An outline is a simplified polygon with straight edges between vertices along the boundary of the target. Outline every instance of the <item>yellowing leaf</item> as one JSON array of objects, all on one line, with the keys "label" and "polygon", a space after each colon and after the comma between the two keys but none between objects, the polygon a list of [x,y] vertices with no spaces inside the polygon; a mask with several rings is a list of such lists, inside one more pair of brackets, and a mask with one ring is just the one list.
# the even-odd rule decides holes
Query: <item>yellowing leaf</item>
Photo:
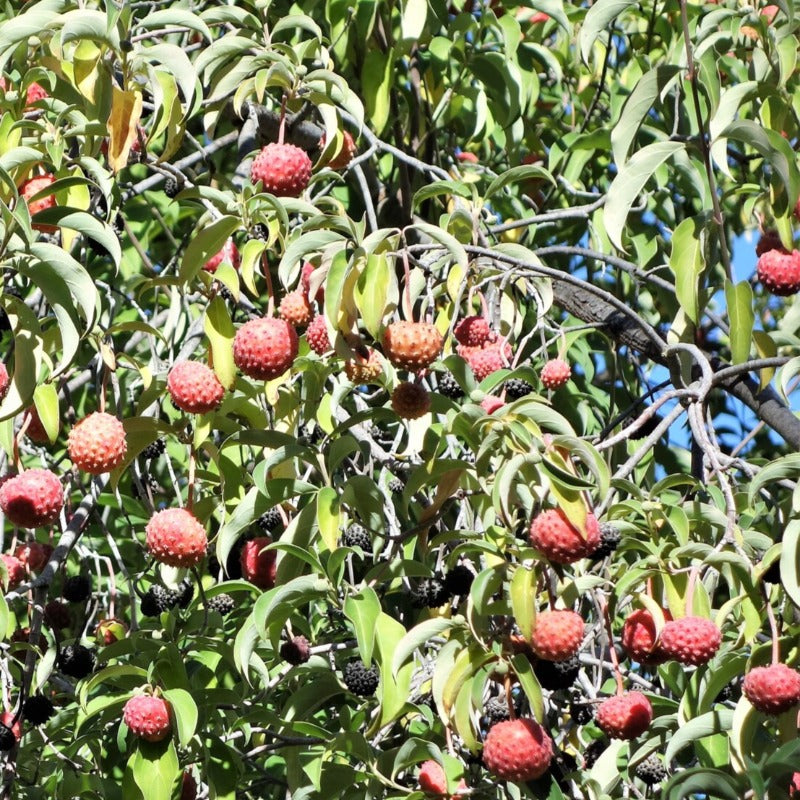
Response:
[{"label": "yellowing leaf", "polygon": [[118,172],[126,166],[130,149],[137,135],[137,126],[141,116],[143,99],[140,92],[125,91],[112,87],[112,107],[107,126],[109,132],[108,155],[109,164],[113,172]]}]

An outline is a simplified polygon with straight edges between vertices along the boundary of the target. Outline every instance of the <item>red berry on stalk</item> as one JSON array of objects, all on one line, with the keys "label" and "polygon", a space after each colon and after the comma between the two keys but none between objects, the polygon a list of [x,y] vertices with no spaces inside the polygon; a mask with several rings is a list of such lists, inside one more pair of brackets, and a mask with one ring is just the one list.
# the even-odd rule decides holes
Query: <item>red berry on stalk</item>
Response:
[{"label": "red berry on stalk", "polygon": [[492,414],[502,408],[505,404],[500,398],[492,395],[487,395],[480,403],[481,406],[487,414]]},{"label": "red berry on stalk", "polygon": [[595,719],[599,727],[610,737],[621,739],[633,739],[645,732],[652,721],[652,706],[646,696],[639,692],[634,691],[629,693],[608,698],[597,707]]},{"label": "red berry on stalk", "polygon": [[126,434],[122,422],[113,415],[102,412],[93,412],[77,423],[71,430],[68,436],[68,454],[77,468],[92,475],[99,475],[113,470],[123,462],[127,449]]},{"label": "red berry on stalk", "polygon": [[0,362],[0,402],[4,399],[10,386],[10,378],[6,366],[3,362]]},{"label": "red berry on stalk", "polygon": [[[309,262],[305,262],[302,268],[301,275],[301,285],[304,292],[310,297],[312,281],[312,276],[316,269],[314,265]],[[313,300],[320,304],[324,301],[324,289],[322,284],[320,284],[315,293]]]},{"label": "red berry on stalk", "polygon": [[269,536],[263,536],[246,542],[241,552],[240,561],[243,577],[261,589],[270,589],[274,587],[277,567],[276,561],[277,557],[277,551],[263,549],[273,542]]},{"label": "red berry on stalk", "polygon": [[8,579],[4,589],[10,590],[21,584],[25,579],[26,575],[25,566],[21,560],[15,556],[7,554],[0,555],[5,565],[8,575]]},{"label": "red berry on stalk", "polygon": [[135,736],[150,742],[157,742],[166,738],[171,732],[170,712],[171,708],[170,704],[162,698],[149,695],[136,695],[128,700],[124,707],[123,714],[123,721]]},{"label": "red berry on stalk", "polygon": [[[438,795],[443,795],[447,794],[447,781],[445,772],[442,766],[437,762],[433,760],[427,760],[421,765],[418,777],[418,785],[420,790],[426,793]],[[457,786],[457,790],[466,789],[468,784],[462,779]],[[456,800],[457,796],[452,794],[451,800]]]},{"label": "red berry on stalk", "polygon": [[[28,202],[29,213],[32,218],[40,212],[55,206],[56,202],[55,194],[49,194],[32,201],[29,199],[46,189],[56,181],[55,177],[51,173],[29,179],[22,184],[19,189],[21,197]],[[33,222],[31,227],[42,232],[52,233],[57,230],[57,226]]]},{"label": "red berry on stalk", "polygon": [[777,715],[792,708],[800,702],[800,673],[784,664],[775,664],[765,667],[757,667],[749,671],[744,678],[742,688],[744,694],[752,705],[761,712],[772,715]]},{"label": "red berry on stalk", "polygon": [[230,262],[235,269],[238,269],[241,261],[240,254],[233,240],[229,238],[225,243],[220,251],[213,256],[203,265],[202,269],[210,273],[216,272],[221,263],[224,261]]},{"label": "red berry on stalk", "polygon": [[313,318],[314,310],[306,294],[302,289],[298,289],[286,294],[279,304],[278,312],[280,317],[296,327],[304,327],[310,323]]},{"label": "red berry on stalk", "polygon": [[17,546],[14,553],[15,557],[29,570],[33,572],[39,572],[44,568],[52,556],[53,548],[50,544],[35,542],[27,542]]},{"label": "red berry on stalk", "polygon": [[254,160],[251,169],[251,183],[263,182],[264,191],[280,197],[299,197],[311,180],[312,163],[305,151],[300,148],[290,144],[271,143],[264,147]]},{"label": "red berry on stalk", "polygon": [[555,610],[538,613],[531,636],[531,646],[539,658],[550,661],[564,661],[577,653],[583,641],[585,624],[583,618],[578,614],[570,610]]},{"label": "red berry on stalk", "polygon": [[483,754],[483,761],[489,771],[503,780],[518,782],[530,781],[543,775],[548,768],[553,756],[553,742],[546,730],[533,719],[517,719],[497,723],[491,728],[484,741]]},{"label": "red berry on stalk", "polygon": [[204,363],[192,361],[183,361],[175,364],[170,371],[167,381],[167,387],[173,403],[180,409],[189,413],[205,414],[218,408],[223,400],[225,390],[213,370]]},{"label": "red berry on stalk", "polygon": [[306,331],[306,339],[311,349],[320,356],[328,352],[331,348],[325,317],[321,314],[315,316],[309,325]]},{"label": "red berry on stalk", "polygon": [[543,512],[533,519],[530,530],[530,540],[532,545],[543,553],[550,561],[560,564],[570,564],[593,553],[599,546],[601,541],[599,525],[595,516],[591,513],[587,513],[585,537],[570,521],[561,509],[554,509]]},{"label": "red berry on stalk", "polygon": [[455,337],[459,344],[472,347],[482,347],[489,341],[491,330],[488,320],[483,316],[475,315],[463,318],[457,323],[453,331]]},{"label": "red berry on stalk", "polygon": [[295,329],[283,319],[269,318],[260,318],[245,323],[237,332],[234,338],[233,349],[234,361],[237,367],[247,376],[257,380],[272,380],[284,374],[291,366],[298,353],[298,339]]},{"label": "red berry on stalk", "polygon": [[759,257],[757,264],[757,274],[758,278],[769,292],[778,296],[787,296],[792,295],[800,291],[800,252],[794,251],[788,253],[781,250],[769,250]]},{"label": "red berry on stalk", "polygon": [[401,417],[407,419],[416,419],[423,416],[430,410],[431,404],[430,395],[424,387],[416,383],[400,382],[391,394],[391,404],[394,411]]},{"label": "red berry on stalk", "polygon": [[396,367],[413,371],[418,371],[429,367],[440,355],[443,345],[443,339],[436,327],[430,323],[401,321],[390,324],[385,330],[382,341],[384,352],[389,361]]},{"label": "red berry on stalk", "polygon": [[344,367],[345,374],[350,381],[356,384],[365,384],[373,381],[383,373],[383,365],[377,351],[368,347],[366,356],[357,354],[355,358],[346,361]]},{"label": "red berry on stalk", "polygon": [[547,389],[554,390],[566,385],[571,376],[571,369],[569,365],[560,358],[549,360],[543,367],[540,376],[542,383]]},{"label": "red berry on stalk", "polygon": [[755,252],[758,257],[771,250],[777,250],[784,253],[788,252],[784,247],[781,239],[777,231],[772,230],[768,230],[761,235],[756,245]]},{"label": "red berry on stalk", "polygon": [[63,489],[57,476],[49,470],[37,468],[28,470],[16,476],[7,479],[0,486],[0,507],[11,522],[22,527],[34,528],[49,524],[57,518],[63,506]]},{"label": "red berry on stalk", "polygon": [[720,630],[713,621],[702,617],[688,616],[683,618],[667,622],[662,630],[659,641],[662,652],[669,658],[688,665],[698,666],[707,663],[715,654],[720,647],[722,635]]},{"label": "red berry on stalk", "polygon": [[[356,145],[352,136],[348,131],[344,131],[342,145],[338,153],[326,163],[326,166],[334,170],[342,170],[348,167],[356,151]],[[324,150],[326,142],[326,137],[324,133],[320,140],[319,145],[320,150]]]},{"label": "red berry on stalk", "polygon": [[[656,621],[647,609],[636,609],[628,616],[623,625],[621,637],[621,644],[630,659],[644,665],[657,665],[663,663],[667,658],[657,643]],[[670,621],[672,617],[669,611],[665,609],[663,612],[665,621]]]},{"label": "red berry on stalk", "polygon": [[199,563],[205,555],[207,547],[207,539],[205,528],[190,511],[180,508],[172,508],[156,512],[151,518],[146,527],[146,544],[148,551],[159,562],[175,567],[190,567]]},{"label": "red berry on stalk", "polygon": [[482,347],[471,352],[467,355],[466,360],[477,380],[481,381],[493,373],[508,366],[507,362],[504,358],[499,348],[493,347]]}]

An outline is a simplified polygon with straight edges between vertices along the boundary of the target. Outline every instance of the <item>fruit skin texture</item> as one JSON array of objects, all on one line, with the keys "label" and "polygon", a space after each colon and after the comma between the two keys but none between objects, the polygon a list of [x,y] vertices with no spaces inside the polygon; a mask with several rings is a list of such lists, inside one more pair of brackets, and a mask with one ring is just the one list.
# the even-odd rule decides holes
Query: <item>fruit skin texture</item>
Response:
[{"label": "fruit skin texture", "polygon": [[478,349],[472,352],[466,357],[467,362],[477,380],[481,381],[493,373],[507,366],[507,362],[504,357],[499,348],[491,347]]},{"label": "fruit skin texture", "polygon": [[237,332],[234,338],[233,351],[235,364],[247,376],[257,380],[272,380],[286,372],[291,366],[298,353],[298,338],[294,328],[285,320],[273,318],[260,318],[245,323]]},{"label": "fruit skin texture", "polygon": [[413,371],[418,371],[429,367],[440,355],[443,345],[443,340],[441,335],[434,325],[422,322],[401,321],[390,324],[385,330],[382,341],[384,352],[389,361],[396,367]]},{"label": "fruit skin texture", "polygon": [[777,715],[795,706],[800,700],[800,673],[784,664],[774,664],[767,667],[756,667],[745,675],[742,688],[745,695],[752,705],[761,712],[772,715]]},{"label": "fruit skin texture", "polygon": [[183,361],[175,364],[170,371],[167,380],[167,388],[173,403],[180,409],[189,413],[205,414],[218,408],[225,394],[225,390],[213,370],[201,362],[189,361]]},{"label": "fruit skin texture", "polygon": [[125,705],[123,712],[123,720],[129,729],[137,736],[151,742],[157,742],[166,738],[171,731],[170,712],[171,708],[169,703],[162,698],[145,695],[138,695],[129,699]]},{"label": "fruit skin texture", "polygon": [[356,359],[347,360],[344,366],[344,370],[347,377],[350,381],[356,384],[365,384],[373,381],[383,373],[383,368],[378,351],[369,348],[367,356],[357,355]]},{"label": "fruit skin texture", "polygon": [[46,565],[52,556],[53,548],[50,544],[36,542],[27,542],[17,546],[14,552],[14,556],[29,570],[35,572],[40,572]]},{"label": "fruit skin texture", "polygon": [[68,436],[68,454],[77,468],[92,475],[99,475],[110,471],[120,465],[124,459],[127,449],[125,429],[121,421],[114,416],[103,412],[94,412],[85,417],[72,428]]},{"label": "fruit skin texture", "polygon": [[[29,198],[45,189],[57,180],[52,174],[38,176],[25,181],[19,188],[21,197],[28,201],[29,211],[31,218],[41,211],[54,207],[56,204],[56,198],[54,194],[47,195],[30,203]],[[56,232],[57,226],[39,223],[33,223],[32,227],[36,230],[43,232]]]},{"label": "fruit skin texture", "polygon": [[567,363],[561,359],[552,359],[545,364],[540,374],[540,378],[544,386],[548,389],[554,390],[563,386],[568,382],[571,376],[571,369]]},{"label": "fruit skin texture", "polygon": [[313,319],[314,311],[305,292],[300,289],[287,293],[280,302],[278,312],[280,317],[296,327],[304,327],[310,323]]},{"label": "fruit skin texture", "polygon": [[577,653],[582,643],[584,635],[584,619],[578,614],[569,610],[556,610],[542,612],[537,615],[531,637],[531,645],[533,649],[540,658],[550,661],[563,661]]},{"label": "fruit skin texture", "polygon": [[483,347],[490,339],[491,331],[488,320],[482,316],[475,315],[466,317],[460,320],[455,327],[453,333],[459,344],[472,347]]},{"label": "fruit skin texture", "polygon": [[312,274],[316,271],[316,267],[310,262],[305,262],[301,271],[301,286],[303,290],[309,298],[314,300],[320,304],[324,301],[324,288],[322,284],[320,284],[313,299],[310,296],[311,290]]},{"label": "fruit skin texture", "polygon": [[688,665],[698,666],[706,663],[712,658],[719,648],[722,636],[719,628],[710,620],[700,617],[691,616],[667,622],[662,630],[660,638],[660,646],[665,655],[669,658]]},{"label": "fruit skin texture", "polygon": [[787,253],[780,250],[769,250],[759,257],[757,264],[757,276],[767,290],[773,294],[780,296],[787,296],[792,295],[800,291],[800,252],[794,251]]},{"label": "fruit skin texture", "polygon": [[761,235],[754,251],[758,257],[771,250],[777,250],[786,254],[786,252],[779,235],[776,230],[768,230]]},{"label": "fruit skin texture", "polygon": [[582,537],[580,532],[568,519],[561,509],[546,511],[538,515],[531,524],[530,533],[531,544],[543,553],[550,561],[560,564],[570,564],[592,553],[600,544],[600,536],[599,525],[595,516],[591,513],[587,513],[586,530],[586,539]]},{"label": "fruit skin texture", "polygon": [[[447,794],[447,781],[445,772],[442,766],[437,762],[433,760],[427,760],[421,766],[418,776],[418,784],[421,791],[432,794],[442,795]],[[457,789],[459,790],[468,788],[466,782],[462,779],[459,783]],[[450,798],[455,800],[455,795]]]},{"label": "fruit skin texture", "polygon": [[503,780],[518,782],[528,781],[541,777],[548,768],[553,756],[553,742],[544,728],[532,719],[517,719],[498,723],[492,727],[485,739],[483,750],[483,761],[489,771]]},{"label": "fruit skin texture", "polygon": [[299,197],[311,180],[312,163],[305,151],[293,145],[287,144],[270,143],[261,150],[254,160],[251,169],[251,182],[255,183],[262,181],[264,190],[279,197]]},{"label": "fruit skin texture", "polygon": [[652,720],[652,707],[646,696],[636,691],[608,698],[598,706],[595,717],[598,725],[606,734],[613,738],[626,739],[632,739],[642,734],[649,726]]},{"label": "fruit skin texture", "polygon": [[240,254],[235,244],[232,239],[228,239],[223,246],[222,249],[213,256],[203,265],[202,269],[210,273],[216,272],[218,268],[223,261],[229,261],[236,270],[240,265]]},{"label": "fruit skin texture", "polygon": [[176,567],[189,567],[198,564],[205,555],[207,547],[207,537],[204,527],[190,511],[180,508],[172,508],[156,512],[151,518],[146,527],[146,545],[149,552],[161,563]]},{"label": "fruit skin texture", "polygon": [[[629,658],[634,661],[648,666],[661,664],[668,658],[656,641],[656,623],[651,613],[645,609],[636,609],[628,616],[623,625],[621,637],[621,643]],[[672,616],[668,610],[663,609],[665,622],[672,621]]]},{"label": "fruit skin texture", "polygon": [[331,349],[331,346],[324,316],[320,314],[314,317],[307,329],[306,334],[306,338],[310,348],[318,355],[322,355]]},{"label": "fruit skin texture", "polygon": [[8,391],[10,384],[10,378],[6,367],[4,363],[0,361],[0,402],[4,399]]},{"label": "fruit skin texture", "polygon": [[245,543],[241,551],[240,560],[243,577],[261,589],[269,589],[275,586],[277,552],[273,550],[262,550],[268,545],[272,543],[272,539],[267,536],[255,538]]},{"label": "fruit skin texture", "polygon": [[422,417],[430,410],[431,404],[430,396],[426,389],[419,384],[408,382],[400,382],[394,390],[391,396],[391,404],[394,411],[401,417],[407,419],[416,419]]},{"label": "fruit skin texture", "polygon": [[6,567],[8,574],[8,582],[5,588],[10,590],[21,584],[25,579],[26,574],[23,562],[15,556],[2,553],[1,557]]},{"label": "fruit skin texture", "polygon": [[374,667],[366,667],[358,657],[348,662],[342,671],[343,682],[350,692],[360,697],[369,697],[373,695],[377,689],[380,682],[378,670]]},{"label": "fruit skin texture", "polygon": [[49,470],[37,468],[28,470],[5,481],[0,487],[0,507],[11,522],[22,527],[33,528],[49,524],[57,518],[63,506],[63,489],[57,476]]},{"label": "fruit skin texture", "polygon": [[480,404],[481,406],[487,414],[492,414],[501,408],[506,404],[499,398],[492,395],[487,395]]},{"label": "fruit skin texture", "polygon": [[[337,154],[326,163],[326,166],[334,170],[342,170],[348,167],[356,151],[356,147],[355,142],[352,136],[348,131],[343,131],[343,140],[341,148]],[[325,134],[320,138],[319,147],[321,151],[325,148],[326,140]]]}]

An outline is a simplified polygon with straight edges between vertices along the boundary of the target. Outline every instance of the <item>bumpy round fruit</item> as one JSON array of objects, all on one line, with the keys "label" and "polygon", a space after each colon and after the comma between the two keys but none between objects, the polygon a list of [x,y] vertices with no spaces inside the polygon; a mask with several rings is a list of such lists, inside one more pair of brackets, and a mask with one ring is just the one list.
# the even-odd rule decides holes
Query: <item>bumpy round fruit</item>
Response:
[{"label": "bumpy round fruit", "polygon": [[207,537],[204,527],[190,511],[180,508],[161,510],[152,516],[146,527],[146,547],[158,562],[177,567],[190,567],[199,563],[205,555],[207,547]]},{"label": "bumpy round fruit", "polygon": [[96,663],[96,657],[94,651],[91,649],[79,644],[72,644],[64,647],[60,652],[57,658],[57,666],[64,674],[79,680],[84,678],[90,674],[95,669]]},{"label": "bumpy round fruit", "polygon": [[10,386],[10,378],[6,366],[3,362],[0,362],[0,402],[4,399]]},{"label": "bumpy round fruit", "polygon": [[287,293],[280,302],[278,311],[281,318],[293,325],[299,327],[304,327],[310,323],[314,315],[314,311],[306,293],[301,289]]},{"label": "bumpy round fruit", "polygon": [[481,406],[487,414],[493,414],[506,404],[498,397],[491,395],[487,395],[480,403]]},{"label": "bumpy round fruit", "polygon": [[[30,215],[33,217],[40,212],[53,207],[56,205],[56,198],[54,194],[46,195],[36,200],[31,201],[30,198],[46,189],[56,181],[55,176],[48,174],[29,179],[22,184],[19,189],[21,197],[27,201]],[[43,232],[54,232],[58,229],[56,226],[39,223],[33,223],[33,228]]]},{"label": "bumpy round fruit", "polygon": [[599,727],[608,735],[613,738],[626,739],[632,739],[642,734],[649,726],[652,720],[652,707],[646,696],[636,691],[608,698],[599,705],[596,712],[596,720]]},{"label": "bumpy round fruit", "polygon": [[491,329],[488,321],[484,316],[467,316],[460,320],[455,327],[453,333],[459,344],[471,347],[482,347],[489,341],[491,333]]},{"label": "bumpy round fruit", "polygon": [[401,321],[390,324],[385,330],[382,341],[384,352],[390,362],[396,367],[413,371],[418,371],[429,367],[440,355],[443,345],[443,340],[441,335],[434,325],[428,323]]},{"label": "bumpy round fruit", "polygon": [[216,272],[221,263],[224,261],[230,262],[234,268],[238,269],[240,265],[240,254],[235,244],[232,239],[228,239],[220,250],[203,265],[202,269],[210,273]]},{"label": "bumpy round fruit", "polygon": [[348,690],[354,694],[361,697],[368,697],[373,695],[377,689],[380,681],[378,671],[374,666],[366,667],[360,659],[353,659],[347,663],[342,671],[343,681]]},{"label": "bumpy round fruit", "polygon": [[416,419],[425,415],[430,410],[431,404],[430,395],[424,387],[416,383],[400,382],[391,394],[391,404],[394,411],[401,417],[407,419]]},{"label": "bumpy round fruit", "polygon": [[356,355],[356,359],[350,359],[345,362],[344,369],[347,378],[355,384],[364,384],[372,382],[383,373],[383,366],[379,355],[377,351],[370,348],[366,356]]},{"label": "bumpy round fruit", "polygon": [[262,182],[264,190],[279,197],[299,197],[311,180],[312,163],[305,151],[293,145],[287,144],[270,143],[261,150],[254,160],[251,169],[251,179],[253,183]]},{"label": "bumpy round fruit", "polygon": [[3,553],[0,557],[4,563],[8,574],[8,578],[5,584],[6,591],[12,589],[21,584],[25,579],[26,575],[25,566],[21,560],[15,556]]},{"label": "bumpy round fruit", "polygon": [[748,672],[744,677],[742,689],[749,702],[758,710],[767,714],[778,715],[800,703],[800,673],[784,664],[774,664],[767,667],[757,667]]},{"label": "bumpy round fruit", "polygon": [[537,660],[534,666],[534,671],[539,684],[544,688],[550,691],[556,691],[566,689],[573,685],[580,675],[580,662],[577,654],[563,660],[555,661]]},{"label": "bumpy round fruit", "polygon": [[27,87],[26,94],[26,110],[35,103],[50,96],[46,89],[37,82],[33,82]]},{"label": "bumpy round fruit", "polygon": [[492,347],[478,349],[468,354],[466,360],[477,380],[481,381],[493,373],[508,366],[499,348]]},{"label": "bumpy round fruit", "polygon": [[282,644],[279,651],[282,658],[288,663],[292,665],[298,665],[307,662],[310,657],[310,645],[308,639],[301,635],[295,636]]},{"label": "bumpy round fruit", "polygon": [[[427,793],[439,795],[443,795],[447,793],[447,781],[445,772],[443,768],[438,762],[431,760],[427,760],[421,765],[418,777],[418,785],[420,790]],[[466,781],[462,779],[457,786],[457,790],[467,789]],[[457,800],[457,795],[453,795],[450,800]]]},{"label": "bumpy round fruit", "polygon": [[167,388],[173,403],[180,409],[189,413],[203,414],[218,409],[223,399],[225,390],[213,370],[201,362],[189,361],[183,361],[175,364],[170,371],[167,380]]},{"label": "bumpy round fruit", "polygon": [[42,423],[35,405],[28,407],[28,413],[30,418],[26,429],[25,434],[32,442],[39,444],[45,444],[49,443],[49,437]]},{"label": "bumpy round fruit", "polygon": [[[352,136],[348,131],[344,131],[342,145],[338,153],[326,163],[326,166],[334,170],[342,170],[348,167],[356,151],[356,145]],[[324,133],[320,140],[319,145],[320,150],[324,150],[326,142],[326,138]]]},{"label": "bumpy round fruit", "polygon": [[44,568],[51,558],[53,552],[53,548],[50,544],[35,542],[24,542],[15,549],[14,554],[27,569],[34,572],[39,572]]},{"label": "bumpy round fruit", "polygon": [[661,649],[667,658],[676,660],[684,664],[698,666],[706,663],[712,658],[719,648],[722,636],[719,628],[710,620],[700,617],[691,616],[667,622],[662,630],[659,641]]},{"label": "bumpy round fruit", "polygon": [[162,741],[170,734],[171,728],[170,714],[171,706],[164,698],[147,695],[136,695],[128,700],[124,707],[123,714],[123,721],[134,735],[150,742]]},{"label": "bumpy round fruit", "polygon": [[758,257],[771,250],[777,250],[783,252],[787,252],[784,247],[781,239],[777,231],[773,230],[768,230],[761,235],[754,251]]},{"label": "bumpy round fruit", "polygon": [[306,331],[306,338],[310,348],[320,356],[332,349],[324,316],[320,314],[315,316],[309,325]]},{"label": "bumpy round fruit", "polygon": [[[630,659],[639,663],[650,666],[663,663],[667,658],[657,643],[657,633],[655,620],[650,612],[645,609],[636,609],[626,619],[622,629],[621,640],[622,646]],[[664,608],[663,612],[665,621],[670,621],[672,617],[669,611]]]},{"label": "bumpy round fruit", "polygon": [[533,386],[529,383],[520,379],[511,379],[504,382],[507,398],[512,401],[519,399],[532,393],[533,391]]},{"label": "bumpy round fruit", "polygon": [[571,376],[571,369],[569,365],[561,359],[552,359],[545,364],[542,369],[540,375],[540,379],[545,387],[552,390],[562,387],[568,382]]},{"label": "bumpy round fruit", "polygon": [[570,564],[593,553],[600,544],[600,536],[599,525],[595,516],[591,513],[587,514],[585,539],[578,528],[573,525],[561,509],[546,511],[538,515],[531,524],[530,533],[531,544],[543,553],[550,561],[560,564]]},{"label": "bumpy round fruit", "polygon": [[488,770],[503,780],[518,782],[529,781],[540,777],[548,768],[553,756],[553,741],[542,726],[532,719],[517,719],[495,724],[486,736],[483,749],[483,760]]},{"label": "bumpy round fruit", "polygon": [[562,661],[569,658],[579,651],[584,635],[584,619],[578,614],[569,610],[555,610],[542,612],[537,615],[531,637],[531,646],[539,658],[551,661]]},{"label": "bumpy round fruit", "polygon": [[68,436],[68,455],[78,469],[93,475],[98,475],[111,471],[123,462],[127,449],[125,429],[121,421],[114,416],[103,412],[94,412],[85,417],[72,428]]},{"label": "bumpy round fruit", "polygon": [[261,589],[269,589],[275,586],[277,551],[263,549],[273,542],[269,536],[255,538],[245,543],[241,551],[240,560],[243,577]]},{"label": "bumpy round fruit", "polygon": [[668,774],[667,770],[656,754],[653,754],[636,766],[635,772],[636,777],[643,781],[647,786],[654,786],[659,784],[665,780]]},{"label": "bumpy round fruit", "polygon": [[49,470],[37,468],[28,470],[3,482],[0,486],[0,507],[11,522],[22,527],[33,528],[49,524],[57,518],[63,506],[63,489],[57,476]]},{"label": "bumpy round fruit", "polygon": [[298,337],[293,327],[285,320],[273,318],[260,318],[245,323],[237,332],[234,338],[233,351],[235,364],[247,376],[257,380],[272,380],[285,373],[291,366],[298,353]]},{"label": "bumpy round fruit", "polygon": [[792,295],[800,291],[800,252],[794,251],[788,253],[781,250],[769,250],[759,257],[757,264],[757,277],[764,285],[767,290],[778,296],[787,296]]}]

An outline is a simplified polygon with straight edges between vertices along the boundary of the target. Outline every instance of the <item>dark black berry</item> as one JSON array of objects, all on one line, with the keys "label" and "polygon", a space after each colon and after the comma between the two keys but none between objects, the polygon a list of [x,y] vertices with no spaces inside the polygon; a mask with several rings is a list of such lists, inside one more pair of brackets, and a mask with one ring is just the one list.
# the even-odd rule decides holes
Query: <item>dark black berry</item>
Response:
[{"label": "dark black berry", "polygon": [[[644,424],[635,431],[629,435],[629,438],[636,441],[644,439],[652,433],[662,421],[662,418],[656,414],[645,422]],[[623,424],[626,426],[632,422],[631,417]]]},{"label": "dark black berry", "polygon": [[263,241],[267,241],[269,238],[269,232],[266,225],[258,223],[253,226],[251,233],[251,238]]},{"label": "dark black berry", "polygon": [[526,381],[519,379],[508,379],[504,384],[507,399],[512,400],[517,400],[533,392],[533,386]]},{"label": "dark black berry", "polygon": [[257,524],[259,528],[266,532],[271,532],[277,529],[282,523],[282,517],[278,508],[274,507],[261,515],[258,519]]},{"label": "dark black berry", "polygon": [[59,601],[50,601],[45,606],[43,616],[45,623],[55,630],[62,630],[71,626],[71,616],[68,605]]},{"label": "dark black berry", "polygon": [[74,603],[84,603],[89,599],[92,587],[89,578],[83,575],[76,575],[67,578],[64,583],[62,595],[66,601]]},{"label": "dark black berry", "polygon": [[307,424],[302,429],[300,438],[312,444],[319,444],[325,437],[325,433],[320,426]]},{"label": "dark black berry", "polygon": [[217,612],[224,616],[230,613],[235,608],[235,600],[228,594],[222,593],[208,599],[207,604],[206,603],[208,610]]},{"label": "dark black berry", "polygon": [[610,523],[602,523],[600,527],[601,544],[591,555],[592,560],[599,560],[606,557],[616,550],[621,539],[621,534],[618,528],[614,525]]},{"label": "dark black berry", "polygon": [[437,608],[445,603],[450,598],[451,594],[447,589],[443,580],[437,577],[421,579],[411,594],[412,605],[417,608]]},{"label": "dark black berry", "polygon": [[295,636],[290,640],[283,643],[280,649],[280,654],[283,659],[290,664],[297,665],[307,662],[310,657],[310,646],[308,640],[303,636]]},{"label": "dark black berry", "polygon": [[111,222],[112,227],[114,231],[117,235],[122,235],[125,231],[123,216],[118,212],[114,217]]},{"label": "dark black berry", "polygon": [[153,617],[157,617],[163,612],[167,611],[175,607],[177,603],[177,598],[170,591],[159,585],[155,585],[150,587],[142,597],[140,603],[140,611],[144,616]]},{"label": "dark black berry", "polygon": [[228,287],[221,283],[218,283],[218,294],[228,303],[235,303],[235,298],[233,294]]},{"label": "dark black berry", "polygon": [[438,384],[437,389],[439,393],[451,399],[458,399],[464,396],[464,392],[460,385],[455,378],[450,372],[439,373],[438,380]]},{"label": "dark black berry", "polygon": [[11,728],[0,722],[0,751],[5,752],[11,750],[16,744],[17,740]]},{"label": "dark black berry", "polygon": [[371,538],[367,530],[361,525],[357,523],[351,523],[342,535],[341,540],[342,545],[348,547],[360,547],[365,554],[372,553],[372,545]]},{"label": "dark black berry", "polygon": [[187,608],[191,601],[194,595],[195,589],[193,582],[189,578],[185,578],[178,587],[170,592],[174,605],[183,609]]},{"label": "dark black berry", "polygon": [[166,451],[166,442],[164,438],[159,438],[145,447],[142,452],[142,457],[148,460],[151,460],[157,458]]},{"label": "dark black berry", "polygon": [[569,688],[577,678],[580,670],[580,663],[577,655],[562,661],[553,661],[539,660],[536,664],[534,671],[541,686],[546,689],[552,691]]},{"label": "dark black berry", "polygon": [[776,559],[762,575],[762,580],[768,583],[775,584],[781,584],[780,565],[780,559]]},{"label": "dark black berry", "polygon": [[475,577],[474,573],[466,566],[462,564],[458,564],[446,573],[445,578],[445,589],[452,595],[459,595],[463,596],[468,594]]},{"label": "dark black berry", "polygon": [[584,769],[589,769],[594,765],[605,750],[607,745],[603,740],[593,740],[586,748],[584,751]]},{"label": "dark black berry", "polygon": [[148,473],[144,472],[140,478],[141,483],[144,490],[144,494],[140,493],[136,480],[131,482],[131,493],[134,498],[138,500],[144,500],[147,496],[147,487],[149,486],[151,492],[157,491],[160,487],[156,479]]},{"label": "dark black berry", "polygon": [[496,724],[510,719],[510,715],[508,703],[505,698],[493,697],[488,700],[484,707],[484,715],[487,729]]},{"label": "dark black berry", "polygon": [[40,694],[30,696],[26,699],[23,705],[23,716],[29,723],[35,726],[41,725],[45,723],[54,715],[55,711],[53,704],[48,698]]},{"label": "dark black berry", "polygon": [[389,481],[388,486],[389,490],[393,493],[401,493],[404,489],[405,485],[403,481],[398,478],[393,478]]},{"label": "dark black berry", "polygon": [[635,769],[636,777],[643,781],[647,786],[653,786],[661,783],[667,776],[667,771],[664,765],[659,759],[657,755],[653,754],[646,759],[638,764]]},{"label": "dark black berry", "polygon": [[716,698],[716,702],[722,703],[725,702],[731,702],[738,703],[742,693],[741,688],[741,680],[735,679],[722,688]]},{"label": "dark black berry", "polygon": [[575,723],[579,725],[585,725],[592,721],[594,717],[594,710],[592,704],[579,700],[574,700],[569,707],[570,716]]},{"label": "dark black berry", "polygon": [[368,697],[374,694],[379,684],[379,674],[376,668],[372,667],[366,667],[360,659],[353,659],[346,664],[343,670],[343,681],[346,687],[354,694],[361,697]]},{"label": "dark black berry", "polygon": [[65,646],[61,651],[57,659],[57,666],[64,674],[77,679],[81,679],[87,676],[95,669],[96,659],[94,652],[90,649],[79,644]]},{"label": "dark black berry", "polygon": [[174,177],[171,176],[166,178],[164,183],[163,190],[166,196],[171,199],[176,197],[180,190],[178,182]]}]

